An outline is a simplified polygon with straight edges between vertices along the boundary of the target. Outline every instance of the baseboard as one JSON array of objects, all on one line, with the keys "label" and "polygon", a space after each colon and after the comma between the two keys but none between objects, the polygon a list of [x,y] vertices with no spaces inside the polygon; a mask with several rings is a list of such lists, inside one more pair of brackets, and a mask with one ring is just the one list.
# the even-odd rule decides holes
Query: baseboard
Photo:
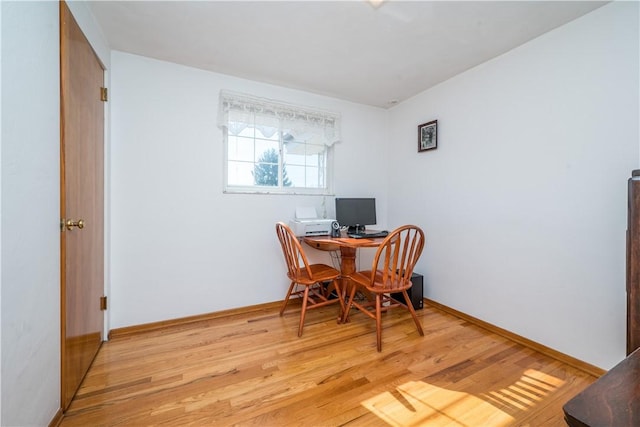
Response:
[{"label": "baseboard", "polygon": [[279,308],[283,301],[276,301],[274,302],[266,303],[225,310],[198,315],[161,321],[114,329],[110,330],[108,335],[109,339],[152,331],[203,321],[210,320],[231,315],[238,313],[245,313],[255,311],[271,310],[275,307]]},{"label": "baseboard", "polygon": [[61,423],[63,419],[63,413],[61,408],[59,408],[54,417],[50,422],[47,427],[58,427]]},{"label": "baseboard", "polygon": [[424,297],[425,304],[444,312],[452,315],[510,340],[518,343],[573,367],[598,378],[608,371],[600,368],[555,350],[531,340],[486,322],[452,308]]}]

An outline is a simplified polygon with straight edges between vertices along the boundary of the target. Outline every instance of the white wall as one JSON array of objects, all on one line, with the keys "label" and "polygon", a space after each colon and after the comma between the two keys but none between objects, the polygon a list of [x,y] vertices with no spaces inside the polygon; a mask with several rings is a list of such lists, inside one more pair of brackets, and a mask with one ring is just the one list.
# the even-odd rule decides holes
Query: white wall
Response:
[{"label": "white wall", "polygon": [[2,111],[1,198],[2,202],[1,243],[2,331],[1,390],[2,411],[0,425],[48,425],[60,406],[60,398],[59,215],[59,115],[58,2],[4,2],[0,4],[2,11]]},{"label": "white wall", "polygon": [[[275,221],[291,219],[296,206],[316,206],[320,212],[325,201],[329,218],[334,214],[333,198],[316,196],[248,195],[222,193],[222,132],[216,126],[219,90],[227,89],[298,104],[318,107],[343,113],[343,142],[336,144],[335,192],[342,196],[376,196],[380,207],[379,222],[385,227],[388,179],[385,158],[381,155],[387,142],[386,111],[119,52],[112,52],[112,153],[111,292],[110,321],[113,328],[183,317],[284,299],[287,286],[284,263],[274,230]],[[326,254],[314,253],[315,259],[329,260]],[[357,157],[365,161],[360,166],[349,162]]]},{"label": "white wall", "polygon": [[[2,419],[2,400],[1,396],[2,392],[2,372],[1,368],[2,364],[2,225],[2,180],[2,134],[1,129],[2,117],[2,102],[0,101],[0,423]],[[2,99],[2,55],[0,55],[0,100]],[[1,44],[2,26],[2,7],[0,7],[0,42]],[[2,50],[1,45],[0,47],[0,53]]]},{"label": "white wall", "polygon": [[[626,181],[639,160],[639,71],[638,2],[613,3],[437,86],[392,109],[390,131],[396,142],[389,154],[395,167],[390,175],[389,222],[415,222],[424,227],[427,235],[427,248],[416,270],[425,275],[425,296],[607,370],[625,356],[625,267]],[[438,149],[417,154],[417,125],[438,118]]]},{"label": "white wall", "polygon": [[[0,6],[2,45],[1,106],[2,122],[0,156],[0,197],[1,215],[0,232],[1,352],[1,402],[0,425],[48,425],[60,407],[60,333],[59,168],[59,109],[59,4],[55,2],[15,2],[1,1]],[[109,67],[109,51],[84,2],[70,2],[69,7],[103,63]]]}]

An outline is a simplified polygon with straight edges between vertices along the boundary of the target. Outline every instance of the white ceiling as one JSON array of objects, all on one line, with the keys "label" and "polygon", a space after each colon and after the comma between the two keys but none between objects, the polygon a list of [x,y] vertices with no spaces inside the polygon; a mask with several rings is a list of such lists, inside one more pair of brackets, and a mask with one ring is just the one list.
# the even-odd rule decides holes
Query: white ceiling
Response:
[{"label": "white ceiling", "polygon": [[601,6],[607,2],[582,1],[387,1],[377,8],[362,0],[345,1],[93,1],[88,3],[112,49],[128,52],[203,69],[385,108],[407,99],[455,75],[497,56]]}]

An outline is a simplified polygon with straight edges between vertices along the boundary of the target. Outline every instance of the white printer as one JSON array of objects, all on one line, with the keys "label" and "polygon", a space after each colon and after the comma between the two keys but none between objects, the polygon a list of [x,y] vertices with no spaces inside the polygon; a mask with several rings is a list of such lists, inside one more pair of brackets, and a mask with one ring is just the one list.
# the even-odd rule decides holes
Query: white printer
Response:
[{"label": "white printer", "polygon": [[289,225],[295,235],[303,237],[308,236],[313,236],[330,235],[331,233],[333,219],[328,219],[318,218],[316,211],[314,207],[298,207],[296,210],[296,217],[290,221]]}]

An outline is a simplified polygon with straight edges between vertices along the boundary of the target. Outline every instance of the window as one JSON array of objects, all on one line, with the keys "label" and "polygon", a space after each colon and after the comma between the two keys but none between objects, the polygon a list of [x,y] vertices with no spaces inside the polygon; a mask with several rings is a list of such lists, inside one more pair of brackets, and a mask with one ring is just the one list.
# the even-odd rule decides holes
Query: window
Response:
[{"label": "window", "polygon": [[223,131],[223,138],[225,149],[224,192],[285,193],[283,194],[329,194],[331,190],[332,145],[339,140],[340,114],[286,104],[279,102],[226,91],[221,91],[218,124]]}]

